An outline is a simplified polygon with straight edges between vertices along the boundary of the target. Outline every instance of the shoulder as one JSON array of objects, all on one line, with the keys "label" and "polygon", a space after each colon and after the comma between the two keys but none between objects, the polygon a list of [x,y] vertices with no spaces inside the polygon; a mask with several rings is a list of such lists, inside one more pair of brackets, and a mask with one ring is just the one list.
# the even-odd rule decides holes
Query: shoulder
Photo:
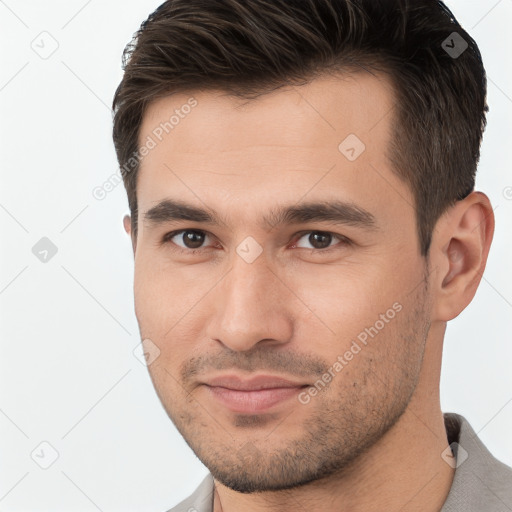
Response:
[{"label": "shoulder", "polygon": [[478,437],[467,420],[463,416],[452,413],[446,413],[444,417],[450,445],[454,453],[455,474],[449,494],[441,512],[454,512],[458,511],[473,512],[499,512],[512,510],[512,469],[493,456]]}]

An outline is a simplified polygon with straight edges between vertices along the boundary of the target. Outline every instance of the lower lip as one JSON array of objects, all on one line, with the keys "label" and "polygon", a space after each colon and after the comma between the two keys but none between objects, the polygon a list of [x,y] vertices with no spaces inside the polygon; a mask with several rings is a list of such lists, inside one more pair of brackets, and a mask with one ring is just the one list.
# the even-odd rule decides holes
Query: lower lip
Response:
[{"label": "lower lip", "polygon": [[228,389],[230,388],[206,386],[215,399],[232,411],[240,413],[258,413],[264,411],[297,395],[302,387],[273,388],[247,391]]}]

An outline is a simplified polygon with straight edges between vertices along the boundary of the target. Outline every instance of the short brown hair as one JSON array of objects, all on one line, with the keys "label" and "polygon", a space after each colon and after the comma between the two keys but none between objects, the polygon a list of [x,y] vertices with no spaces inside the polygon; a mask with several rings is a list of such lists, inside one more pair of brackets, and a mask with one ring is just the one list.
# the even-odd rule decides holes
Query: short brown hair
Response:
[{"label": "short brown hair", "polygon": [[150,102],[173,93],[197,90],[223,90],[235,96],[249,99],[284,86],[305,84],[323,72],[360,68],[383,71],[391,77],[396,97],[394,130],[389,156],[394,170],[410,187],[414,195],[421,252],[427,256],[435,223],[444,211],[473,190],[483,131],[486,123],[486,76],[477,44],[463,29],[443,2],[433,0],[240,0],[167,0],[144,21],[123,53],[124,76],[115,93],[114,100],[113,140],[127,192],[134,236],[137,236],[137,202],[136,185],[139,166],[138,153],[138,137],[145,110]]}]

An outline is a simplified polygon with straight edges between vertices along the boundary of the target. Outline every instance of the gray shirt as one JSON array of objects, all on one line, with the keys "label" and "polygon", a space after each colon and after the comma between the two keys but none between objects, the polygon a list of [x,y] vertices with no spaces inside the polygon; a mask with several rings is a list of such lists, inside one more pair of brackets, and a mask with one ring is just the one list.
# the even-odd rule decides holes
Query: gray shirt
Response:
[{"label": "gray shirt", "polygon": [[[512,512],[512,469],[499,461],[488,451],[464,417],[453,413],[444,413],[447,435],[453,455],[449,451],[441,456],[456,470],[451,488],[446,500],[440,512]],[[212,475],[208,474],[191,496],[167,512],[213,512],[213,493],[214,483]]]}]

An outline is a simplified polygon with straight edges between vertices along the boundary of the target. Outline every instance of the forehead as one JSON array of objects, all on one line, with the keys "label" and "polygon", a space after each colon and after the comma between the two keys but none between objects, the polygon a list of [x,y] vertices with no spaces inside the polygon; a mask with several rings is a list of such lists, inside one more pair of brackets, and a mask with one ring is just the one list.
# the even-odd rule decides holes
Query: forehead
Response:
[{"label": "forehead", "polygon": [[[176,149],[182,152],[204,153],[234,150],[261,145],[282,145],[302,147],[312,145],[332,149],[331,143],[344,135],[354,133],[361,138],[379,125],[372,137],[384,136],[389,123],[394,99],[391,85],[384,75],[372,75],[366,71],[357,73],[330,75],[318,77],[308,84],[300,86],[286,86],[252,100],[238,98],[221,91],[192,91],[188,93],[178,93],[153,101],[146,110],[139,135],[139,144],[143,143],[146,136],[161,127],[163,131],[158,138],[165,139],[168,150]],[[198,103],[193,107],[188,107],[192,101]]]},{"label": "forehead", "polygon": [[[147,107],[139,134],[140,147],[152,139],[152,148],[142,160],[138,180],[139,212],[146,210],[167,196],[186,198],[191,202],[208,200],[211,208],[225,207],[227,200],[232,207],[243,203],[253,208],[258,203],[263,209],[267,200],[275,203],[277,197],[296,202],[307,193],[311,201],[334,193],[340,199],[350,201],[357,199],[369,206],[375,203],[375,196],[390,186],[395,189],[404,187],[391,170],[387,155],[394,118],[394,97],[391,85],[385,77],[361,73],[319,77],[304,86],[287,86],[253,100],[236,98],[220,91],[194,91],[176,94],[156,100]],[[398,195],[409,195],[407,188]]]}]

